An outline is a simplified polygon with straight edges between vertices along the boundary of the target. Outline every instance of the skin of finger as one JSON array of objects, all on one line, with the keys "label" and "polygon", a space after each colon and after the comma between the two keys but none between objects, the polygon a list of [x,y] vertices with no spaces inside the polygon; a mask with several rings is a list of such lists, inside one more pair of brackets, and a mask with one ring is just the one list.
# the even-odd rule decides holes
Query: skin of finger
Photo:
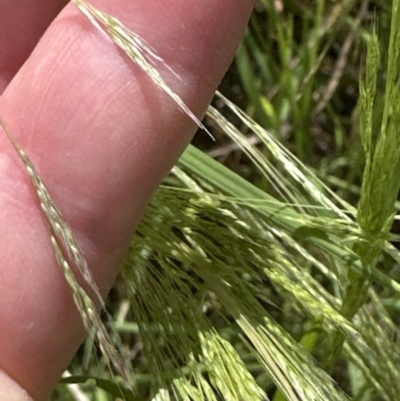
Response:
[{"label": "skin of finger", "polygon": [[[119,50],[79,14],[73,5],[68,5],[45,35],[34,52],[0,99],[0,110],[25,150],[31,157],[76,236],[103,292],[107,292],[121,262],[134,230],[152,193],[186,146],[195,130],[194,124]],[[83,337],[83,330],[61,271],[55,262],[49,239],[47,226],[26,175],[7,139],[3,136],[0,140],[0,187],[2,192],[0,210],[0,254],[5,256],[0,262],[0,278],[3,290],[0,295],[0,337],[0,367],[25,388],[37,400],[46,399]],[[131,29],[146,39],[181,77],[180,81],[160,66],[169,83],[197,114],[203,113],[232,58],[251,11],[252,1],[235,0],[173,1],[132,1],[97,1],[96,5],[117,16]]]},{"label": "skin of finger", "polygon": [[36,45],[39,39],[56,16],[67,3],[67,0],[20,0],[16,1],[0,0],[0,62],[0,95],[9,82],[25,61]]},{"label": "skin of finger", "polygon": [[22,389],[20,385],[10,378],[10,377],[0,370],[0,400],[15,401],[33,401],[27,392],[23,389]]}]

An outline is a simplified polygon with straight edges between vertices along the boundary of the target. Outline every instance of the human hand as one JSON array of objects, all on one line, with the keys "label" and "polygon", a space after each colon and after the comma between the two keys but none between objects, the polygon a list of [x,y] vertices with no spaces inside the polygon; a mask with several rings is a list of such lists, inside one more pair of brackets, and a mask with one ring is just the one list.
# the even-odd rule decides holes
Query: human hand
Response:
[{"label": "human hand", "polygon": [[[23,148],[33,161],[81,246],[102,293],[107,293],[121,263],[135,228],[153,192],[189,142],[196,128],[192,121],[178,109],[171,99],[159,90],[147,76],[83,17],[73,4],[68,4],[56,18],[66,0],[0,0],[0,94],[0,112]],[[0,132],[0,401],[46,400],[84,337],[82,323],[61,270],[57,265],[49,238],[48,227],[24,168],[4,132]],[[132,30],[147,40],[182,78],[179,82],[167,70],[161,71],[171,86],[197,115],[202,115],[232,57],[245,28],[254,0],[129,0],[93,0],[93,5],[117,17]],[[42,39],[36,42],[51,22]]]}]

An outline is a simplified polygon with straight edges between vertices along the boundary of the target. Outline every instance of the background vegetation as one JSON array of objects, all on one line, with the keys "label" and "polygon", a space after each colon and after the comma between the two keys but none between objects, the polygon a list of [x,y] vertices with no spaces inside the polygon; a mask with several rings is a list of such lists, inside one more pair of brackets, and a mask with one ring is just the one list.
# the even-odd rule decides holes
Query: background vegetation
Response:
[{"label": "background vegetation", "polygon": [[129,400],[315,400],[400,401],[400,345],[399,340],[400,280],[397,211],[397,198],[400,181],[400,11],[398,1],[338,0],[258,0],[245,38],[205,120],[217,142],[200,133],[190,147],[154,197],[132,243],[123,271],[106,304],[119,339],[114,338],[122,352],[130,385],[122,381],[91,338],[83,345],[53,396],[53,400],[103,401],[119,398]]}]

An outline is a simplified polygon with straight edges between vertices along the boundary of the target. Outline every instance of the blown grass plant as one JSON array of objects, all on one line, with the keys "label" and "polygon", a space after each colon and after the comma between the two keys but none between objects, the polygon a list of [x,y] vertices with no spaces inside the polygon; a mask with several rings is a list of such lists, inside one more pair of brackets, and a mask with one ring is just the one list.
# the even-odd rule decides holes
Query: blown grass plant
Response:
[{"label": "blown grass plant", "polygon": [[[191,145],[154,196],[132,242],[122,272],[107,304],[110,316],[106,329],[91,307],[92,300],[71,276],[67,261],[80,265],[92,288],[88,267],[74,253],[73,237],[49,198],[41,201],[52,225],[53,244],[89,332],[101,332],[98,351],[91,335],[74,360],[54,394],[53,400],[193,400],[198,401],[223,400],[324,401],[328,400],[387,401],[400,400],[400,350],[399,335],[400,283],[396,204],[400,183],[399,102],[400,62],[400,17],[399,0],[377,4],[368,1],[344,0],[333,3],[323,1],[259,1],[238,54],[234,71],[249,99],[242,109],[218,92],[206,120],[225,150],[226,164],[240,154],[235,171]],[[178,97],[166,86],[153,61],[161,62],[153,49],[116,20],[80,0],[74,1],[83,13],[129,54],[182,109],[194,118]],[[15,145],[42,197],[47,193],[22,149]],[[350,92],[355,97],[350,111],[344,103]],[[354,147],[357,157],[350,158],[350,145]],[[358,88],[360,97],[348,85]],[[221,139],[223,131],[230,140]]]}]

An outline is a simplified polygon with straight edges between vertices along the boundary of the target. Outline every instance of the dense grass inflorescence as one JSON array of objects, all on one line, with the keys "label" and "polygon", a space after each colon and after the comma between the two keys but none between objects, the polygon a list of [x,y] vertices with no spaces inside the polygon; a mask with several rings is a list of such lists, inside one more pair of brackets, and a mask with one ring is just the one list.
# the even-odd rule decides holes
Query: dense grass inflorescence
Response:
[{"label": "dense grass inflorescence", "polygon": [[[355,400],[359,401],[400,400],[400,344],[398,338],[400,286],[397,213],[400,178],[399,107],[400,57],[400,1],[336,0],[261,0],[256,3],[248,29],[233,64],[207,113],[205,123],[216,139],[215,143],[200,134],[184,155],[156,193],[132,241],[122,272],[107,302],[106,324],[91,315],[90,302],[76,280],[70,285],[89,332],[102,334],[96,340],[92,334],[78,353],[53,395],[54,400],[229,400]],[[194,118],[178,96],[169,89],[150,61],[154,55],[139,38],[114,19],[81,0],[74,2],[94,24],[112,37],[184,111]],[[69,237],[62,232],[53,234],[64,250],[69,248]]]}]

